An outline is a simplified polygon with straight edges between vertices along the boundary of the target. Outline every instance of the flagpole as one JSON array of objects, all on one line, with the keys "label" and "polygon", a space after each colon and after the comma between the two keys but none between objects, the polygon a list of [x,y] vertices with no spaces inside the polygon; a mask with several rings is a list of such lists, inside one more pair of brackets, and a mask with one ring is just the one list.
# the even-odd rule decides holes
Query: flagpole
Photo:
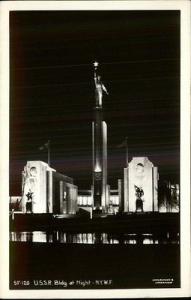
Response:
[{"label": "flagpole", "polygon": [[126,144],[126,167],[128,167],[128,159],[129,161],[128,154],[128,138],[127,137],[125,138]]},{"label": "flagpole", "polygon": [[48,140],[48,148],[47,146],[48,154],[48,164],[50,167],[50,140]]}]

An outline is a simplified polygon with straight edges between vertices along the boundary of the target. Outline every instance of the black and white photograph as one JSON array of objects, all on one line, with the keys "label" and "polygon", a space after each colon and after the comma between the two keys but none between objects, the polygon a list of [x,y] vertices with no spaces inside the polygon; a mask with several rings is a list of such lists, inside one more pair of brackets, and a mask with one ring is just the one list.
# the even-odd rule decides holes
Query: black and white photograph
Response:
[{"label": "black and white photograph", "polygon": [[43,9],[9,10],[9,208],[7,212],[9,219],[9,290],[114,290],[155,289],[181,289],[181,208],[181,124],[181,11],[177,9],[109,9],[109,6],[98,9],[46,9],[46,4]]}]

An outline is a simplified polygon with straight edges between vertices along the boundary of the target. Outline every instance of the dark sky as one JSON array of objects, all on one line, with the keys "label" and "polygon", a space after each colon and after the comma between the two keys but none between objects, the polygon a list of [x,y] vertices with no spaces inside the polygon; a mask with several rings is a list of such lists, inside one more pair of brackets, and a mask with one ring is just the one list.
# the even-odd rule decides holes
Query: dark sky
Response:
[{"label": "dark sky", "polygon": [[91,187],[92,156],[91,129],[94,102],[93,61],[98,60],[103,81],[109,92],[109,96],[105,96],[103,102],[105,119],[108,127],[108,180],[112,188],[117,188],[117,178],[122,178],[123,168],[125,164],[125,149],[115,147],[127,136],[129,145],[129,160],[134,156],[147,156],[159,169],[160,178],[179,182],[180,89],[180,51],[179,47],[180,39],[179,31],[180,27],[179,11],[45,11],[12,11],[10,15],[10,195],[16,195],[21,193],[21,173],[27,160],[47,160],[46,152],[41,152],[37,149],[50,138],[51,142],[51,164],[57,171],[73,177],[80,189]]}]

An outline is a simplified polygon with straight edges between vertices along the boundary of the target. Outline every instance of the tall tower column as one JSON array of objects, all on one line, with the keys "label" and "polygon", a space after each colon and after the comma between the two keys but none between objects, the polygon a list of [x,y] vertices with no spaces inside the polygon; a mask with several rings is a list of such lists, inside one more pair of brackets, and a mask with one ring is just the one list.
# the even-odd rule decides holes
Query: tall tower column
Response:
[{"label": "tall tower column", "polygon": [[94,63],[94,73],[95,91],[95,95],[96,105],[94,108],[94,120],[92,126],[92,135],[93,157],[93,174],[92,178],[93,182],[93,205],[95,209],[99,210],[106,211],[107,202],[106,197],[107,199],[107,126],[105,121],[103,121],[103,114],[102,101],[103,91],[107,93],[107,91],[105,87],[101,81],[101,76],[97,75],[97,71],[98,63]]}]

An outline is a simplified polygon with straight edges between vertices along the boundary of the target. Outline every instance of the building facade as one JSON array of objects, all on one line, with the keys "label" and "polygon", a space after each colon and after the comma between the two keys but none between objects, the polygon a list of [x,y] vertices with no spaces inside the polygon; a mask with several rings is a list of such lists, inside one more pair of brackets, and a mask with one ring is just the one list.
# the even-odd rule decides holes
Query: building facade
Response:
[{"label": "building facade", "polygon": [[146,157],[133,157],[127,168],[124,169],[124,212],[153,212],[158,211],[158,178],[159,180],[158,172],[158,168],[154,166],[150,160]]},{"label": "building facade", "polygon": [[42,213],[65,214],[75,214],[77,209],[77,187],[73,183],[73,179],[57,172],[48,165],[48,164],[41,161],[28,161],[22,173],[22,194],[21,205],[23,213]]}]

